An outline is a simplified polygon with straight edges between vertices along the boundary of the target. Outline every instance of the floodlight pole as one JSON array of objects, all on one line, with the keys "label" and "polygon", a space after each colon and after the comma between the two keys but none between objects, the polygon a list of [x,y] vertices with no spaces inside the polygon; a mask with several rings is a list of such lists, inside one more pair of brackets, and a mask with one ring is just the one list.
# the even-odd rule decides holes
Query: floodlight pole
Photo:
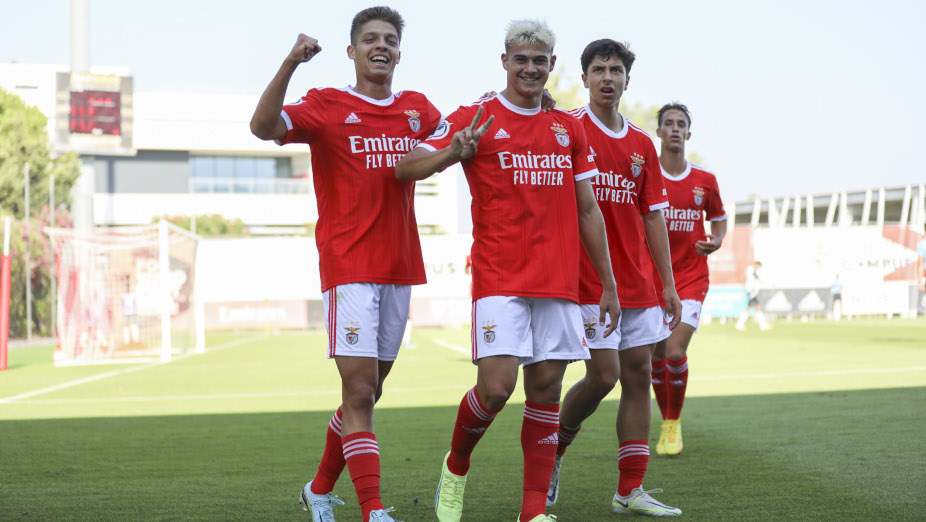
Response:
[{"label": "floodlight pole", "polygon": [[26,293],[26,311],[27,341],[31,341],[32,333],[32,310],[31,267],[30,244],[30,170],[28,162],[24,169],[25,181],[25,214],[24,218],[25,238],[25,261]]}]

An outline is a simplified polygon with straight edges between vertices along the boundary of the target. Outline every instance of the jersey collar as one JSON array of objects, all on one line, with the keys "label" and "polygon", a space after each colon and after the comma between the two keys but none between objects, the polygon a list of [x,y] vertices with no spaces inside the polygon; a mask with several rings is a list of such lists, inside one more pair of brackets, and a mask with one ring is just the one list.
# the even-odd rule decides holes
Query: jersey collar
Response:
[{"label": "jersey collar", "polygon": [[359,93],[354,90],[352,86],[347,86],[342,90],[367,102],[375,105],[382,106],[390,106],[395,100],[397,96],[393,93],[388,98],[381,100],[377,100]]},{"label": "jersey collar", "polygon": [[529,116],[535,115],[541,113],[541,107],[539,106],[535,108],[529,109],[525,109],[517,106],[513,104],[502,95],[497,93],[496,97],[504,107],[518,114]]},{"label": "jersey collar", "polygon": [[680,181],[688,177],[691,171],[691,163],[686,160],[686,167],[684,171],[680,174],[676,176],[670,174],[663,169],[660,163],[660,168],[664,177],[672,181]]},{"label": "jersey collar", "polygon": [[630,123],[620,112],[619,115],[622,119],[624,125],[620,132],[616,133],[609,128],[600,121],[591,109],[590,105],[586,105],[585,110],[594,124],[604,133],[612,138],[621,139],[627,135]]}]

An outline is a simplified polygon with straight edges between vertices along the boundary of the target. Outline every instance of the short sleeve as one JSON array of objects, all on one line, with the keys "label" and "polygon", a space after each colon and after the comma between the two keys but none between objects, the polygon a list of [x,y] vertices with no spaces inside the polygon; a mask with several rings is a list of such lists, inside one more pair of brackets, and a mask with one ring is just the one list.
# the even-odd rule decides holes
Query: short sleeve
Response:
[{"label": "short sleeve", "polygon": [[426,128],[429,132],[433,133],[437,128],[443,119],[441,112],[428,100],[426,99],[428,113],[428,117],[426,121]]},{"label": "short sleeve", "polygon": [[579,120],[573,118],[573,123],[572,127],[575,138],[572,152],[573,156],[573,173],[576,182],[591,178],[600,174],[594,161],[594,154],[589,144],[588,140],[584,127]]},{"label": "short sleeve", "polygon": [[710,176],[710,191],[709,198],[705,207],[707,219],[711,221],[719,221],[727,218],[721,198],[717,181],[715,176]]},{"label": "short sleeve", "polygon": [[324,105],[320,93],[317,89],[312,89],[298,101],[291,104],[284,105],[281,114],[287,128],[287,134],[283,139],[278,141],[279,145],[290,143],[311,143],[322,131],[325,125],[325,113],[323,109]]},{"label": "short sleeve", "polygon": [[433,133],[420,144],[418,146],[426,149],[432,152],[445,148],[450,145],[454,134],[471,122],[474,114],[479,108],[474,106],[461,106],[452,113],[438,122]]},{"label": "short sleeve", "polygon": [[640,188],[638,200],[638,209],[641,214],[644,214],[665,208],[669,206],[666,189],[663,180],[659,159],[651,140],[647,136],[643,138],[645,151],[643,170],[640,182],[642,185]]}]

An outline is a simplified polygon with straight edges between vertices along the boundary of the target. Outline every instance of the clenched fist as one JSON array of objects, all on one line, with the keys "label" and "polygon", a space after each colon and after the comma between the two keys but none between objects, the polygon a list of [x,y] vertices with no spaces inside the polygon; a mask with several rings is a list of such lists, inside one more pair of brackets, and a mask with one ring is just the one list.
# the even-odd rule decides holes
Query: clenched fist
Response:
[{"label": "clenched fist", "polygon": [[301,33],[298,37],[296,42],[288,57],[288,59],[301,63],[307,62],[313,58],[317,53],[321,52],[322,48],[318,44],[317,40]]}]

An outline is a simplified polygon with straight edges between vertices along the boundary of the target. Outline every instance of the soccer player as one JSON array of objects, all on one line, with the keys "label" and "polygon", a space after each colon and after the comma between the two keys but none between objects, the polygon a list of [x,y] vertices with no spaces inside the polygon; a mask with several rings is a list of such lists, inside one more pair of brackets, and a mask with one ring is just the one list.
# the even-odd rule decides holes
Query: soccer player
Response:
[{"label": "soccer player", "polygon": [[379,449],[373,430],[373,409],[398,352],[409,311],[410,286],[426,282],[414,211],[414,183],[397,181],[393,169],[398,160],[432,132],[440,120],[440,113],[420,92],[392,92],[393,72],[401,57],[400,44],[404,22],[399,13],[387,7],[373,7],[360,12],[353,18],[347,55],[354,63],[357,83],[353,87],[312,89],[296,103],[283,106],[286,88],[295,69],[322,50],[318,42],[302,33],[263,95],[251,120],[251,130],[260,139],[310,144],[319,218],[316,230],[324,308],[327,317],[328,357],[334,359],[342,381],[342,404],[329,423],[325,448],[316,476],[303,489],[300,500],[316,522],[333,521],[332,505],[344,503],[331,494],[342,469],[347,465],[361,506],[363,521],[393,521],[381,503]]},{"label": "soccer player", "polygon": [[762,265],[761,261],[756,261],[745,270],[745,280],[744,289],[748,299],[747,306],[739,317],[735,326],[737,330],[743,331],[747,330],[745,324],[749,316],[750,307],[755,309],[755,318],[759,325],[761,330],[766,330],[770,328],[761,309],[758,299],[760,288],[760,279],[758,272]]},{"label": "soccer player", "polygon": [[[657,117],[657,135],[661,140],[660,162],[663,181],[667,190],[669,207],[663,210],[668,226],[668,233],[676,286],[682,305],[681,322],[672,332],[669,338],[657,343],[652,365],[652,384],[663,419],[660,438],[656,446],[657,455],[678,455],[682,450],[680,416],[684,400],[688,378],[687,350],[693,334],[697,331],[703,302],[709,287],[709,271],[706,257],[720,248],[727,229],[726,214],[722,203],[716,178],[714,174],[687,161],[685,157],[685,144],[690,137],[691,117],[687,107],[679,103],[669,103],[660,108]],[[711,233],[707,235],[704,226],[704,216],[711,222]]]},{"label": "soccer player", "polygon": [[[600,173],[592,182],[595,198],[606,223],[610,252],[622,310],[617,335],[606,338],[594,319],[601,313],[594,297],[601,292],[600,282],[587,259],[583,260],[580,284],[580,300],[585,329],[582,341],[590,349],[591,357],[586,363],[586,375],[568,391],[563,401],[555,470],[548,490],[548,506],[557,501],[563,455],[580,430],[582,422],[591,415],[619,380],[621,384],[621,396],[617,419],[619,481],[612,503],[613,512],[665,516],[680,515],[681,511],[656,501],[641,486],[648,465],[651,412],[650,386],[651,356],[655,343],[666,338],[680,318],[680,303],[675,291],[665,222],[661,210],[668,205],[658,166],[658,158],[650,137],[619,113],[620,99],[628,84],[630,70],[636,56],[626,45],[610,39],[592,41],[581,54],[582,79],[589,92],[590,104],[572,112],[583,124]],[[653,261],[662,281],[666,311],[659,306],[653,279]],[[673,316],[670,324],[665,321],[666,314]]]},{"label": "soccer player", "polygon": [[616,326],[620,308],[608,253],[605,229],[589,180],[598,173],[581,124],[564,110],[540,111],[542,90],[555,63],[553,32],[544,22],[520,19],[509,24],[501,61],[507,73],[507,87],[500,93],[459,108],[444,120],[436,132],[400,162],[395,173],[401,179],[422,179],[460,160],[473,198],[473,358],[477,366],[477,382],[460,403],[449,452],[445,458],[434,506],[440,522],[459,521],[463,510],[463,495],[472,452],[516,387],[519,365],[523,365],[525,400],[521,437],[524,472],[520,521],[553,521],[545,513],[545,498],[555,459],[562,380],[568,361],[588,358],[588,352],[581,344],[581,318],[578,304],[580,247],[584,245],[604,285],[599,296],[601,313],[596,319],[603,325],[607,313],[614,319],[603,333],[608,336]]}]

